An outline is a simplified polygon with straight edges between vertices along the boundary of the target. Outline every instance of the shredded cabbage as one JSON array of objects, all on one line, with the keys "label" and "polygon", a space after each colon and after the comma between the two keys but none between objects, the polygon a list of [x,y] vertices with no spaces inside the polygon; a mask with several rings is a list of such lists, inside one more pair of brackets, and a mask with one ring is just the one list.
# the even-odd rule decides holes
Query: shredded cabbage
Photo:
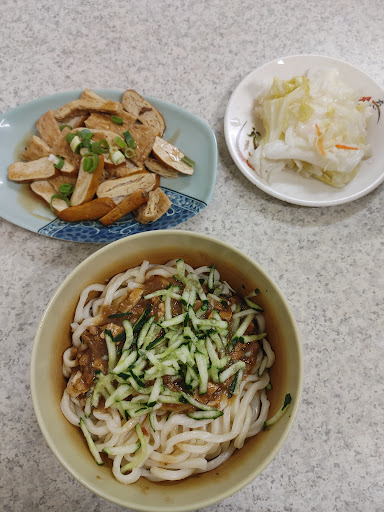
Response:
[{"label": "shredded cabbage", "polygon": [[305,76],[298,76],[288,80],[274,79],[272,85],[264,89],[255,100],[254,113],[257,119],[262,121],[265,132],[259,142],[258,146],[249,158],[250,165],[261,177],[268,180],[271,173],[288,168],[292,169],[306,177],[313,177],[335,187],[343,187],[356,175],[360,162],[369,152],[369,147],[366,143],[367,129],[367,122],[372,113],[368,103],[359,102],[358,93],[342,82],[336,69],[316,69],[308,71]]}]

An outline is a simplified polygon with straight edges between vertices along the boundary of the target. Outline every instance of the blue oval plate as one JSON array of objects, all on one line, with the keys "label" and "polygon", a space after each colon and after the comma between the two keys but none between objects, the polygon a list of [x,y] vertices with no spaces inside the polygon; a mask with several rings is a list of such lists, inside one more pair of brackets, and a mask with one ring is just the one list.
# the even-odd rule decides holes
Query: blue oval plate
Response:
[{"label": "blue oval plate", "polygon": [[[161,178],[161,187],[171,200],[172,206],[164,216],[154,223],[144,225],[137,222],[131,213],[107,228],[96,221],[85,221],[74,223],[69,223],[56,218],[45,204],[35,197],[27,184],[20,185],[7,179],[7,166],[16,161],[31,137],[37,133],[34,122],[49,109],[55,109],[79,97],[82,91],[71,91],[41,98],[17,107],[0,116],[0,216],[12,223],[34,232],[53,238],[71,241],[100,243],[111,242],[129,235],[145,231],[172,228],[198,214],[211,200],[215,186],[217,163],[217,146],[215,136],[211,128],[202,120],[185,110],[162,100],[148,96],[144,96],[162,113],[166,123],[164,138],[177,146],[192,159],[196,162],[195,171],[192,176],[180,175],[177,179]],[[120,101],[123,91],[104,89],[94,89],[97,94],[115,101]]]}]

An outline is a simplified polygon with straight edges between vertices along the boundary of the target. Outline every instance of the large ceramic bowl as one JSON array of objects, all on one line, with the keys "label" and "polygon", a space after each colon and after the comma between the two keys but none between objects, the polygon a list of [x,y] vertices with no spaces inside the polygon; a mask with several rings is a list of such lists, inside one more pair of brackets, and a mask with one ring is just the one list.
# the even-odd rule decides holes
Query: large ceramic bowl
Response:
[{"label": "large ceramic bowl", "polygon": [[[253,261],[239,251],[218,240],[195,233],[168,230],[143,233],[125,238],[104,247],[82,262],[62,283],[49,303],[38,328],[33,347],[31,365],[31,390],[35,412],[42,432],[50,448],[66,469],[80,482],[95,493],[114,503],[141,511],[166,512],[181,512],[198,509],[219,501],[238,491],[259,475],[275,457],[291,429],[299,404],[302,382],[302,359],[300,342],[294,319],[282,294],[270,277]],[[286,414],[272,427],[249,439],[241,450],[235,452],[226,463],[208,473],[197,475],[176,483],[155,483],[142,479],[132,485],[126,486],[116,481],[109,467],[96,465],[83,439],[81,431],[68,422],[61,412],[59,404],[66,383],[61,373],[63,351],[70,345],[70,324],[81,290],[93,282],[100,282],[123,270],[138,264],[144,259],[158,263],[165,262],[174,257],[182,257],[194,266],[204,264],[215,264],[223,277],[242,295],[258,287],[260,291],[260,302],[264,308],[269,338],[276,355],[276,361],[271,371],[272,390],[268,395],[271,405],[269,417],[281,407],[286,393],[291,393],[293,400]]]}]

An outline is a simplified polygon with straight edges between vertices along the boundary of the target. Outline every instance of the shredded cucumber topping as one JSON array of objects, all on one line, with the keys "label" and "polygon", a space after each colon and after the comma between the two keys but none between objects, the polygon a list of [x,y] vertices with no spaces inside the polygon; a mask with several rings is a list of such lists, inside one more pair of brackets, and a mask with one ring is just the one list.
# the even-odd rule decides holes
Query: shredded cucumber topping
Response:
[{"label": "shredded cucumber topping", "polygon": [[292,397],[290,393],[289,393],[287,394],[286,394],[282,408],[278,410],[276,414],[271,418],[266,421],[265,422],[263,428],[265,429],[276,423],[285,413],[292,401]]},{"label": "shredded cucumber topping", "polygon": [[104,463],[97,449],[90,433],[85,424],[84,420],[80,417],[79,425],[83,433],[88,445],[89,449],[95,460],[98,465],[103,465]]},{"label": "shredded cucumber topping", "polygon": [[[242,302],[237,296],[232,299],[233,291],[228,284],[219,280],[215,266],[204,267],[205,279],[199,279],[197,274],[188,271],[183,260],[179,259],[176,264],[177,272],[172,283],[165,288],[148,293],[142,297],[146,301],[140,316],[118,312],[108,316],[124,328],[116,335],[114,330],[105,329],[104,334],[108,355],[108,373],[97,375],[93,386],[87,395],[85,411],[89,417],[92,408],[115,408],[126,419],[148,415],[151,428],[155,433],[156,411],[169,404],[184,405],[190,418],[198,420],[219,418],[223,413],[216,407],[210,406],[209,386],[214,383],[213,389],[227,392],[228,397],[239,394],[242,380],[247,368],[246,362],[252,353],[252,343],[260,341],[266,336],[265,332],[258,332],[256,317],[262,309],[254,300],[255,292],[250,293]],[[104,447],[103,452],[110,456],[138,453],[120,470],[125,473],[140,465],[147,452],[146,432],[137,424],[136,428],[139,441],[115,448]],[[103,463],[85,423],[81,420],[80,424],[92,453],[98,463]],[[231,318],[230,325],[227,318]]]}]

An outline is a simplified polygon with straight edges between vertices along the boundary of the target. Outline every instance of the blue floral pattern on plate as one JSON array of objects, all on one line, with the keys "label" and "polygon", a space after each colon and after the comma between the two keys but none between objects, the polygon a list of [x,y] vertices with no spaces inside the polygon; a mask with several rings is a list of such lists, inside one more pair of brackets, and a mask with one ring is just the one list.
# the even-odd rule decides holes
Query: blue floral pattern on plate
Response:
[{"label": "blue floral pattern on plate", "polygon": [[81,242],[108,243],[127,236],[145,231],[171,228],[183,222],[196,215],[207,206],[205,202],[199,200],[178,192],[162,187],[162,189],[167,195],[171,201],[172,205],[165,215],[155,222],[150,224],[141,224],[135,220],[134,214],[129,214],[124,217],[110,226],[103,226],[99,221],[86,221],[74,223],[70,223],[57,219],[38,230],[40,234],[58,239]]}]

